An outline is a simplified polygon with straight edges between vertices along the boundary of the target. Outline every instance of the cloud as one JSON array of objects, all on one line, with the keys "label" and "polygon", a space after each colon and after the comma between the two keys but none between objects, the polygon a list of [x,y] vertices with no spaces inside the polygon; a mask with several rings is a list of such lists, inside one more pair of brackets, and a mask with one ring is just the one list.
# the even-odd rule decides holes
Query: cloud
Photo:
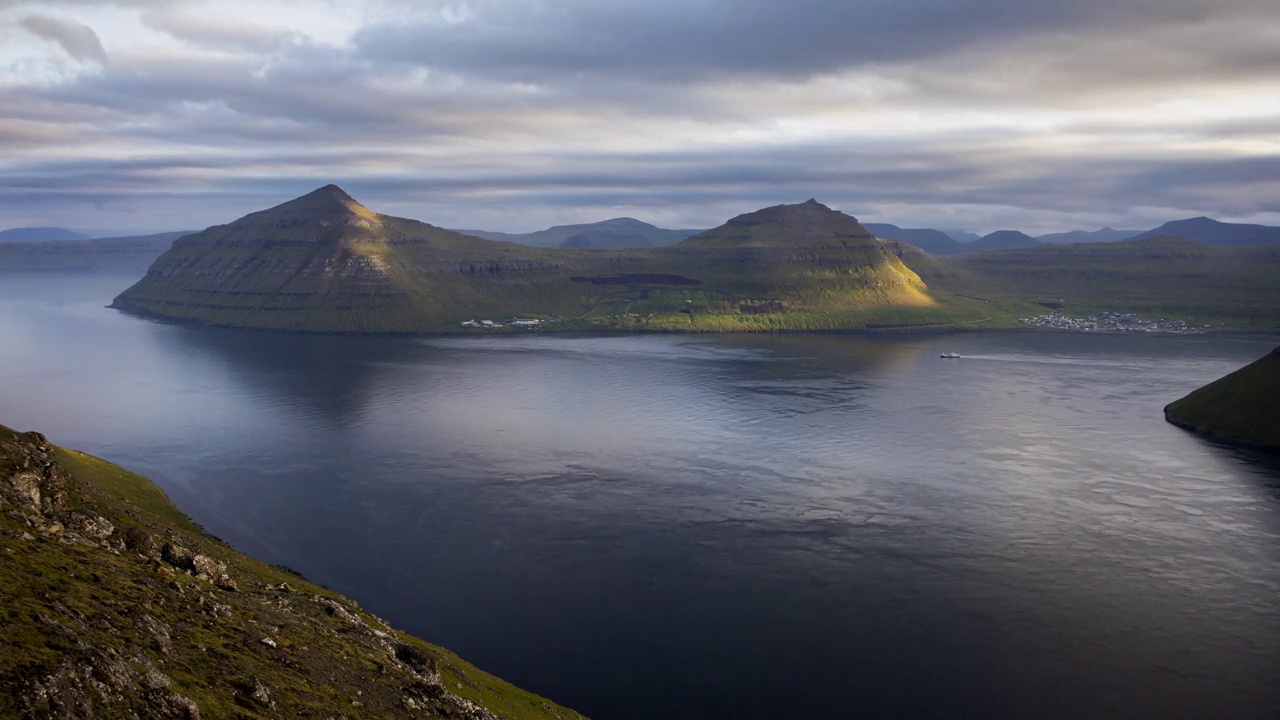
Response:
[{"label": "cloud", "polygon": [[305,41],[304,35],[289,29],[269,27],[252,22],[238,15],[201,13],[188,6],[173,5],[157,7],[142,14],[144,24],[178,39],[207,47],[234,51],[239,50],[258,54],[275,52],[291,44],[298,44]]},{"label": "cloud", "polygon": [[107,55],[99,38],[91,27],[77,22],[40,15],[29,15],[19,22],[25,29],[42,38],[58,44],[68,55],[77,60],[95,62],[99,64],[107,64]]},{"label": "cloud", "polygon": [[[0,203],[62,209],[93,226],[92,206],[124,203],[179,224],[220,222],[335,180],[377,208],[456,226],[532,229],[539,224],[633,214],[688,226],[711,225],[754,207],[815,197],[871,221],[1053,231],[1086,223],[1131,225],[1151,213],[1253,217],[1275,214],[1280,147],[1274,118],[1280,115],[1279,7],[1255,0],[1071,0],[1056,3],[962,0],[794,0],[651,0],[645,3],[603,3],[596,0],[441,0],[437,2],[320,0],[83,3],[48,1],[70,7],[112,47],[111,63],[92,73],[59,71],[68,62],[0,46],[0,141],[13,149],[0,172]],[[92,29],[34,13],[32,17],[87,31],[94,44],[72,46],[106,59]],[[28,11],[0,0],[0,22]],[[75,55],[65,41],[26,27]]]}]

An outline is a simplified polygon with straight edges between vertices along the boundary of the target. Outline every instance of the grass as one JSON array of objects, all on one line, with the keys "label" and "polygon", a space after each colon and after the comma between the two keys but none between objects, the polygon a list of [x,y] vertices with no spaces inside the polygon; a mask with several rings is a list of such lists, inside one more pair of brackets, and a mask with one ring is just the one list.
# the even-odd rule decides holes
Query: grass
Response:
[{"label": "grass", "polygon": [[1165,408],[1166,418],[1173,423],[1219,439],[1247,445],[1280,450],[1280,347],[1253,363],[1211,383],[1170,404]]}]

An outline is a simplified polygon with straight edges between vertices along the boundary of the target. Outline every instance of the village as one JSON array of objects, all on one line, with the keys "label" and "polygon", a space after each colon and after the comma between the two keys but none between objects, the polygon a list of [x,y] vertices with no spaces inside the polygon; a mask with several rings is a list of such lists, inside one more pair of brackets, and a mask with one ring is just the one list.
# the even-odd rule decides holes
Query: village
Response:
[{"label": "village", "polygon": [[507,320],[469,320],[463,321],[459,324],[465,328],[499,328],[506,327],[511,328],[534,329],[551,321],[542,319],[513,318]]},{"label": "village", "polygon": [[1020,323],[1039,327],[1063,330],[1093,332],[1134,332],[1188,334],[1194,334],[1206,331],[1210,327],[1191,325],[1184,320],[1168,319],[1144,319],[1133,313],[1106,312],[1077,317],[1073,317],[1057,312],[1051,312],[1046,314],[1028,318],[1017,318]]}]

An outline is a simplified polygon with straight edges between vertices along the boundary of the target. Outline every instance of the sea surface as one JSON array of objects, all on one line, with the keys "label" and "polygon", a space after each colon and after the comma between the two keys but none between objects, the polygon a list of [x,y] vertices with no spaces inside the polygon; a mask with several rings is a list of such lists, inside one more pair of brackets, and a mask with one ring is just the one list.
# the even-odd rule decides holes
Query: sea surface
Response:
[{"label": "sea surface", "polygon": [[0,422],[96,454],[153,478],[197,521],[244,552],[297,569],[391,621],[507,679],[598,718],[696,717],[1273,718],[1280,716],[1280,461],[1205,442],[1162,421],[1162,405],[1265,354],[1274,342],[1248,337],[983,333],[918,335],[391,338],[281,335],[183,327],[132,317],[103,307],[133,278],[0,275]]}]

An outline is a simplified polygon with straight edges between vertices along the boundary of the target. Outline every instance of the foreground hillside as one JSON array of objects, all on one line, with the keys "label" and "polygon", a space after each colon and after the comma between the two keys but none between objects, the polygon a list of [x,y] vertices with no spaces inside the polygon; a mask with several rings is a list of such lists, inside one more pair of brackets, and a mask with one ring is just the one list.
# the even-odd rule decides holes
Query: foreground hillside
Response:
[{"label": "foreground hillside", "polygon": [[1166,418],[1169,422],[1220,440],[1280,451],[1280,348],[1276,348],[1267,355],[1251,364],[1203,387],[1165,407]]},{"label": "foreground hillside", "polygon": [[396,630],[347,599],[283,570],[255,561],[201,531],[147,480],[91,456],[53,446],[37,433],[20,434],[0,425],[0,717],[47,718],[249,718],[302,717],[575,718],[580,716],[485,674],[446,652]]},{"label": "foreground hillside", "polygon": [[317,332],[456,332],[465,320],[521,318],[555,320],[551,328],[712,331],[827,330],[939,322],[947,319],[917,275],[903,264],[890,245],[876,239],[852,218],[815,202],[774,207],[740,216],[719,227],[668,247],[613,251],[536,248],[488,240],[373,212],[331,185],[290,202],[183,238],[155,262],[143,279],[116,298],[114,307],[153,316],[233,327]]}]

